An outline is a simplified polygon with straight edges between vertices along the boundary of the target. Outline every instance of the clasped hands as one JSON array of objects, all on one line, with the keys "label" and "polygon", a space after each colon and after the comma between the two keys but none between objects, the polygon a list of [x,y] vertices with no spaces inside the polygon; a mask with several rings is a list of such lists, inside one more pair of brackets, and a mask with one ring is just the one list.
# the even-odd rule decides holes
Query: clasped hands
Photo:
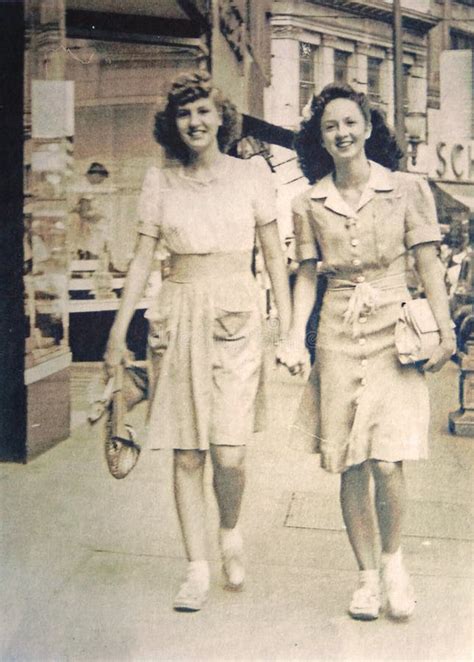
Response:
[{"label": "clasped hands", "polygon": [[295,376],[303,374],[307,366],[309,366],[309,355],[304,343],[290,334],[286,337],[281,339],[276,351],[276,363],[284,365],[289,370],[290,374]]},{"label": "clasped hands", "polygon": [[[285,365],[289,371],[291,375],[300,375],[304,373],[306,368],[309,364],[309,354],[304,344],[290,335],[281,340],[277,348],[276,355],[276,363]],[[456,345],[454,335],[442,339],[430,358],[421,368],[423,372],[438,372],[451,357],[455,353]]]}]

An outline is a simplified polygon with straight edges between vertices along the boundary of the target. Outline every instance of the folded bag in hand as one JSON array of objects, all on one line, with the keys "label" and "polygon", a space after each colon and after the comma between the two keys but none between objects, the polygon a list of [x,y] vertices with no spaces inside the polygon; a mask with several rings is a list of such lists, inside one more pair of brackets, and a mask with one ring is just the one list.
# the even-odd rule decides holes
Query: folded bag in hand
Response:
[{"label": "folded bag in hand", "polygon": [[105,456],[109,471],[114,478],[119,479],[125,478],[129,474],[136,464],[142,448],[137,442],[137,436],[133,427],[125,422],[125,414],[137,404],[148,397],[148,377],[146,369],[133,364],[121,365],[114,368],[113,376],[109,379],[104,392],[100,400],[95,402],[89,414],[89,422],[94,423],[105,415],[105,439],[104,444]]},{"label": "folded bag in hand", "polygon": [[405,364],[418,363],[429,359],[441,340],[439,328],[427,299],[420,298],[407,301],[402,305],[395,329],[395,343],[400,363]]}]

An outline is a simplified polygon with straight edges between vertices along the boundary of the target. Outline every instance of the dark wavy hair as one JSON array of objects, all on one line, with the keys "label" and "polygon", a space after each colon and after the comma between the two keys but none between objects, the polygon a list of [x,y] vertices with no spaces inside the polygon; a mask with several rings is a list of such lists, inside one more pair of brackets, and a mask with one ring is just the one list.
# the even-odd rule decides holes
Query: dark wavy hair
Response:
[{"label": "dark wavy hair", "polygon": [[324,111],[329,102],[339,98],[352,100],[358,105],[367,123],[371,122],[372,128],[371,134],[365,144],[366,157],[392,170],[396,170],[403,153],[392,130],[388,127],[383,113],[377,109],[371,107],[365,94],[356,92],[350,85],[329,84],[323,88],[319,95],[313,96],[310,106],[310,117],[302,121],[299,132],[295,136],[294,146],[296,151],[300,168],[311,185],[335,169],[332,158],[322,145],[321,122]]},{"label": "dark wavy hair", "polygon": [[214,102],[217,109],[222,119],[222,124],[219,128],[217,136],[218,145],[222,152],[226,152],[241,138],[242,118],[235,106],[229,100],[224,97],[219,89],[213,86],[212,79],[208,73],[198,71],[180,75],[172,84],[168,95],[166,107],[155,114],[154,136],[157,142],[162,145],[168,158],[176,159],[185,164],[189,161],[190,153],[188,148],[182,141],[179,135],[176,124],[177,111],[179,107],[197,100],[211,98]]}]

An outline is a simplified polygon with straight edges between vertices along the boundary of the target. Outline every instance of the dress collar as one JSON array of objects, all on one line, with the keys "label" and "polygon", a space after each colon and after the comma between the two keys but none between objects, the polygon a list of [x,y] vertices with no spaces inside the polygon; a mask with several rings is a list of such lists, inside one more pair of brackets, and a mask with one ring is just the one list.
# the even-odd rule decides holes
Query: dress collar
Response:
[{"label": "dress collar", "polygon": [[[343,199],[334,182],[332,171],[316,183],[310,190],[310,197],[313,199],[325,199],[324,206],[338,213],[348,216],[352,216],[354,211],[347,202]],[[356,211],[358,211],[374,197],[376,191],[393,191],[395,187],[393,174],[391,171],[377,163],[369,160],[370,168],[369,179],[363,191]]]},{"label": "dress collar", "polygon": [[181,164],[178,170],[179,176],[198,185],[207,186],[213,182],[221,179],[226,176],[227,165],[228,161],[226,155],[222,154],[222,158],[218,158],[211,168],[208,171],[205,178],[195,176],[192,170]]}]

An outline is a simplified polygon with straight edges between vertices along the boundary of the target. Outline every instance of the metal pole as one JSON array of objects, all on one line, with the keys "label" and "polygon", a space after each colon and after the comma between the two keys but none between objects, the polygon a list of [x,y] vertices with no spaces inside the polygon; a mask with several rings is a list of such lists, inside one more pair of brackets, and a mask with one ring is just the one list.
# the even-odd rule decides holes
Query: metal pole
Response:
[{"label": "metal pole", "polygon": [[[393,0],[393,40],[394,62],[394,118],[395,130],[398,142],[403,151],[406,153],[407,148],[405,136],[404,107],[403,68],[403,50],[402,27],[402,16],[400,0]],[[402,162],[403,169],[406,169],[406,157]]]}]

